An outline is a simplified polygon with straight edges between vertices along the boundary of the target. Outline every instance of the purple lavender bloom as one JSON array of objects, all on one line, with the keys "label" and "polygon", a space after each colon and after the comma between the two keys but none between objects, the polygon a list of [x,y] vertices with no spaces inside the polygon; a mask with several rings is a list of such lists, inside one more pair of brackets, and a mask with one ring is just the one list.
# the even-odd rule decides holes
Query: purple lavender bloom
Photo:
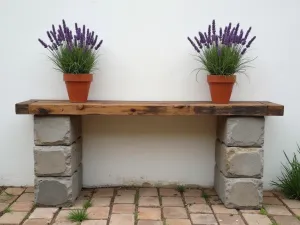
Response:
[{"label": "purple lavender bloom", "polygon": [[49,31],[47,31],[48,38],[49,38],[52,43],[53,43],[53,40]]},{"label": "purple lavender bloom", "polygon": [[240,34],[238,40],[238,44],[241,44],[243,37],[243,30],[241,28]]},{"label": "purple lavender bloom", "polygon": [[208,30],[208,43],[211,43],[211,25],[209,25]]},{"label": "purple lavender bloom", "polygon": [[75,30],[76,32],[78,28],[78,24],[76,23],[75,23]]},{"label": "purple lavender bloom", "polygon": [[244,40],[246,42],[249,35],[251,31],[252,27],[251,27],[247,30]]},{"label": "purple lavender bloom", "polygon": [[247,49],[248,48],[244,48],[241,53],[241,55],[244,55]]},{"label": "purple lavender bloom", "polygon": [[85,34],[81,33],[80,40],[80,47],[82,48],[83,47],[84,39],[84,35]]},{"label": "purple lavender bloom", "polygon": [[83,30],[82,31],[84,39],[85,39],[85,33],[86,29],[85,31],[85,25],[83,25]]},{"label": "purple lavender bloom", "polygon": [[216,35],[216,31],[215,20],[213,20],[212,23],[212,34],[215,35]]},{"label": "purple lavender bloom", "polygon": [[60,34],[62,40],[65,41],[65,36],[62,28],[61,25],[59,25],[58,34]]},{"label": "purple lavender bloom", "polygon": [[102,45],[103,41],[102,39],[97,46],[96,45],[95,50],[98,50],[101,45]]},{"label": "purple lavender bloom", "polygon": [[52,45],[53,49],[57,50],[58,48],[58,47],[54,42]]},{"label": "purple lavender bloom", "polygon": [[205,39],[207,44],[211,43],[210,42],[206,32],[204,32]]},{"label": "purple lavender bloom", "polygon": [[206,43],[206,41],[205,37],[202,32],[199,32],[200,39],[201,43],[204,43],[202,44]]},{"label": "purple lavender bloom", "polygon": [[50,33],[52,36],[56,44],[59,45],[59,43],[55,34],[51,31],[50,32]]},{"label": "purple lavender bloom", "polygon": [[235,33],[235,37],[238,33],[239,28],[240,24],[238,23],[236,26],[235,31],[234,35]]},{"label": "purple lavender bloom", "polygon": [[200,41],[201,40],[198,40],[196,36],[194,38],[196,42],[200,48],[201,50],[203,46],[202,45]]},{"label": "purple lavender bloom", "polygon": [[246,46],[246,48],[249,48],[254,40],[256,39],[256,36],[254,36],[248,43]]},{"label": "purple lavender bloom", "polygon": [[98,35],[96,35],[96,36],[91,48],[92,48],[96,45],[98,37]]},{"label": "purple lavender bloom", "polygon": [[45,48],[49,47],[48,46],[43,40],[39,39],[38,40],[44,47]]},{"label": "purple lavender bloom", "polygon": [[218,39],[216,35],[215,37],[215,42],[217,48],[218,46]]},{"label": "purple lavender bloom", "polygon": [[63,21],[63,27],[64,31],[65,31],[67,27],[66,26],[65,20],[63,18],[62,23]]},{"label": "purple lavender bloom", "polygon": [[188,39],[191,44],[195,50],[196,51],[199,53],[200,53],[200,51],[198,47],[196,45],[191,39],[191,38],[188,37]]},{"label": "purple lavender bloom", "polygon": [[220,28],[219,33],[219,38],[222,39],[222,28]]},{"label": "purple lavender bloom", "polygon": [[230,34],[232,24],[230,22],[227,29],[227,34]]},{"label": "purple lavender bloom", "polygon": [[78,38],[74,38],[74,46],[77,47],[78,46],[77,39]]}]

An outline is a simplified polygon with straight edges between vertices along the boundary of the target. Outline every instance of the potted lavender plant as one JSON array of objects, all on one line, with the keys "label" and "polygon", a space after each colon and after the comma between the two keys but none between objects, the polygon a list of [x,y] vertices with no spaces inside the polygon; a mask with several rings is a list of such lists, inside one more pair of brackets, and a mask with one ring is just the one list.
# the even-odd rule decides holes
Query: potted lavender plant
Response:
[{"label": "potted lavender plant", "polygon": [[51,54],[49,58],[51,59],[57,69],[63,73],[70,102],[86,102],[88,98],[89,90],[93,77],[92,73],[96,68],[98,50],[102,44],[103,40],[98,41],[98,35],[95,35],[95,32],[88,29],[84,24],[81,29],[75,22],[75,31],[73,34],[71,29],[66,24],[63,19],[62,25],[59,25],[57,31],[54,25],[52,25],[52,30],[46,32],[51,44],[46,44],[43,40],[39,39],[38,40],[42,45],[45,48],[49,50]]},{"label": "potted lavender plant", "polygon": [[198,70],[204,70],[208,72],[207,79],[210,89],[212,101],[215,103],[226,104],[229,102],[231,96],[233,85],[236,81],[236,74],[245,72],[249,62],[253,60],[246,59],[246,54],[251,45],[256,38],[256,35],[249,40],[249,35],[251,31],[251,27],[244,33],[243,29],[240,29],[239,22],[234,28],[230,22],[229,25],[224,28],[220,28],[217,34],[215,20],[213,20],[212,25],[208,25],[208,31],[203,33],[199,31],[198,37],[194,36],[194,41],[189,37],[187,38],[197,53],[197,60],[204,66]]}]

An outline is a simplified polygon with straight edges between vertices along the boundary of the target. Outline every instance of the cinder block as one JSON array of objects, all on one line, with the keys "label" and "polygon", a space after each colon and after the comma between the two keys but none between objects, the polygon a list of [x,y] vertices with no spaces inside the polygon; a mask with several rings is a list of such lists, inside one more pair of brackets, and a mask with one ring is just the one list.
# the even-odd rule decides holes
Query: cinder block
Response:
[{"label": "cinder block", "polygon": [[215,189],[223,203],[227,208],[244,209],[260,209],[262,205],[263,195],[263,184],[261,179],[249,178],[226,178],[220,171],[216,166],[215,171]]},{"label": "cinder block", "polygon": [[232,147],[228,147],[224,144],[217,140],[216,145],[216,151],[215,155],[216,161],[217,166],[226,177],[250,177],[261,178],[263,175],[263,166],[264,162],[263,157],[263,148],[250,148]]},{"label": "cinder block", "polygon": [[217,135],[219,140],[224,143],[229,147],[233,146],[242,147],[262,147],[264,142],[264,117],[218,117],[218,124]]},{"label": "cinder block", "polygon": [[82,166],[80,165],[77,171],[70,177],[36,177],[35,182],[35,201],[37,205],[44,206],[72,206],[75,200],[78,196],[80,192],[82,185]]},{"label": "cinder block", "polygon": [[81,135],[81,117],[79,116],[34,116],[34,137],[35,145],[39,146],[51,146],[66,145],[70,145],[78,139]]},{"label": "cinder block", "polygon": [[70,146],[34,146],[35,176],[71,176],[78,168],[82,160],[82,146],[81,139],[79,139]]}]

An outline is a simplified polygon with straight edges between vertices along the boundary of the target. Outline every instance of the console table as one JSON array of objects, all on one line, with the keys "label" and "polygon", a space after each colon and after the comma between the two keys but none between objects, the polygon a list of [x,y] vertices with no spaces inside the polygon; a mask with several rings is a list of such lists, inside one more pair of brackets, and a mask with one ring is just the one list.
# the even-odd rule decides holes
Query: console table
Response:
[{"label": "console table", "polygon": [[34,115],[34,131],[35,195],[36,204],[47,206],[69,206],[73,204],[82,187],[82,168],[81,161],[82,157],[81,116],[88,115],[115,115],[138,116],[190,116],[213,115],[218,116],[216,145],[215,152],[215,174],[214,183],[215,189],[225,206],[229,208],[246,209],[261,208],[263,187],[262,181],[263,171],[264,116],[283,116],[284,109],[283,105],[263,101],[249,102],[231,102],[227,104],[214,104],[210,102],[186,101],[182,102],[170,101],[153,102],[125,101],[89,101],[85,103],[72,103],[62,100],[30,100],[15,104],[16,114],[29,114]]}]

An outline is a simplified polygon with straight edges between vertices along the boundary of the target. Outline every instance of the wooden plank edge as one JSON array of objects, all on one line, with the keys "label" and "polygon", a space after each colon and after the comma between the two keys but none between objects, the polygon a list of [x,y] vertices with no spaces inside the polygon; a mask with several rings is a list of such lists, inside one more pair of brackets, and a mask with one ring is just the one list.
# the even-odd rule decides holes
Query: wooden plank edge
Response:
[{"label": "wooden plank edge", "polygon": [[284,106],[279,104],[266,101],[262,102],[262,103],[267,106],[267,116],[283,116],[284,114]]},{"label": "wooden plank edge", "polygon": [[16,103],[15,106],[15,113],[18,114],[30,114],[29,109],[30,104],[31,104],[38,101],[39,100],[36,100],[32,99],[27,101]]}]

